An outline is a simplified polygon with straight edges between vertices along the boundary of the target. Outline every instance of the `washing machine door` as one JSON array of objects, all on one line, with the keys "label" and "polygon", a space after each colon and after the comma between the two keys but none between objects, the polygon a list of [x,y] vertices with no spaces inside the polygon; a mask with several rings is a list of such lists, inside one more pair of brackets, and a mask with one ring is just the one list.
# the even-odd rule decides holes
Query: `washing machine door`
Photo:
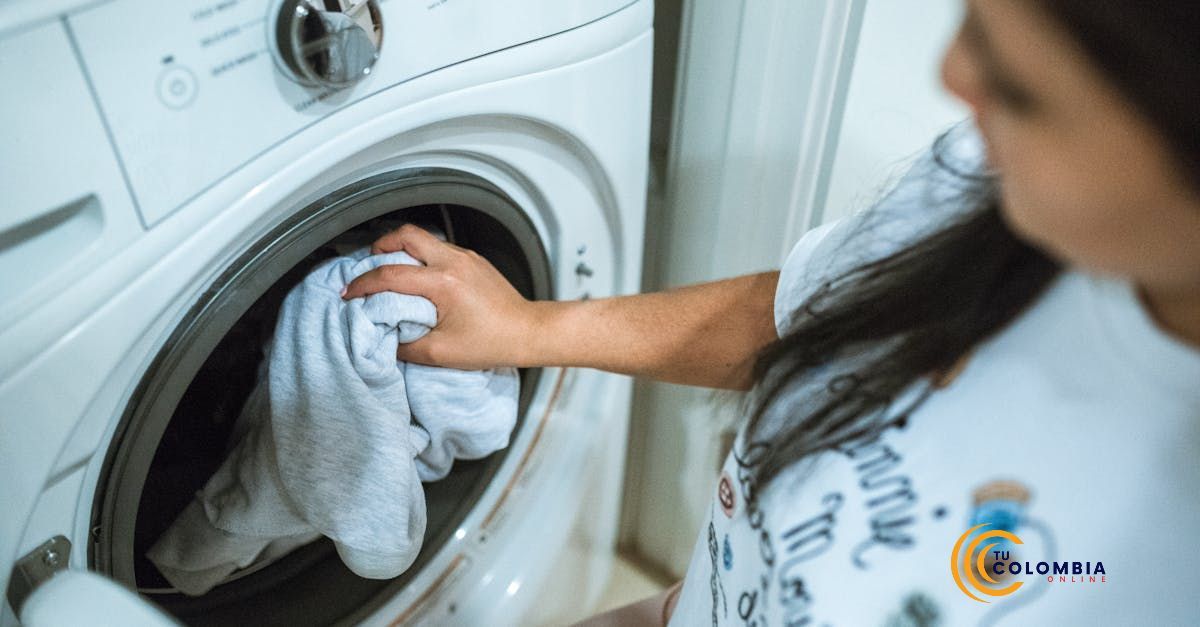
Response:
[{"label": "washing machine door", "polygon": [[189,595],[174,587],[148,558],[148,550],[220,467],[236,435],[237,416],[259,378],[266,339],[275,327],[280,303],[300,280],[326,259],[369,245],[380,234],[407,222],[435,227],[449,239],[484,256],[526,298],[545,299],[551,297],[551,262],[528,210],[494,183],[465,171],[435,167],[398,167],[345,184],[286,213],[286,217],[262,234],[248,234],[243,253],[229,260],[190,304],[140,380],[127,405],[100,471],[92,511],[88,566],[140,595],[183,624],[212,627],[243,624],[248,614],[264,625],[355,625],[410,588],[430,586],[444,566],[438,562],[442,547],[458,546],[471,530],[488,519],[519,476],[525,451],[534,445],[543,414],[533,412],[535,398],[553,397],[557,379],[542,376],[540,369],[519,369],[518,420],[508,447],[480,459],[456,460],[448,477],[424,485],[427,524],[419,557],[402,576],[389,579],[363,578],[348,569],[326,537],[235,571],[202,595]]},{"label": "washing machine door", "polygon": [[90,571],[70,570],[53,576],[36,587],[21,605],[18,616],[22,624],[31,627],[64,627],[77,625],[112,626],[170,627],[179,625],[140,597],[111,580]]}]

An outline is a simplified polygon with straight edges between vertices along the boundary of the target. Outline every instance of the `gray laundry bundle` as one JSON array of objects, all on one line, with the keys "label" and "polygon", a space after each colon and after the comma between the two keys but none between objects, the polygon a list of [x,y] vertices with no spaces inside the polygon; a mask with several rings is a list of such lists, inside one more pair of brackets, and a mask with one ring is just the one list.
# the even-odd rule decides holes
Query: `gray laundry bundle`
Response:
[{"label": "gray laundry bundle", "polygon": [[404,363],[396,359],[396,346],[422,338],[436,323],[436,307],[425,298],[388,292],[343,302],[339,292],[355,277],[380,265],[420,263],[404,252],[372,256],[366,249],[322,263],[285,297],[267,357],[265,372],[247,401],[235,427],[236,444],[222,466],[146,554],[172,584],[187,595],[203,594],[239,569],[272,560],[323,535],[332,539],[343,562],[360,577],[393,578],[408,568],[419,553],[427,516],[422,482],[446,477],[455,459],[478,459],[507,446],[517,418],[518,377],[514,368],[466,371]]}]

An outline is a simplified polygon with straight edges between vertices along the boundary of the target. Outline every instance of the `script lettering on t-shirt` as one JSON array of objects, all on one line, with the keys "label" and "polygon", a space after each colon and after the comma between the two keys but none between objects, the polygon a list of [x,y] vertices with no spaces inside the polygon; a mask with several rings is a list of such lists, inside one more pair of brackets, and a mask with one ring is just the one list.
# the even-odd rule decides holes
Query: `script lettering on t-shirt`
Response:
[{"label": "script lettering on t-shirt", "polygon": [[738,466],[737,475],[747,513],[747,521],[752,530],[758,535],[760,557],[767,568],[773,567],[775,559],[774,549],[769,533],[763,524],[765,515],[760,506],[755,475],[755,470],[767,454],[769,447],[765,442],[751,443],[741,454],[734,448],[734,458]]},{"label": "script lettering on t-shirt", "polygon": [[911,547],[916,540],[909,530],[916,520],[912,512],[918,498],[909,477],[896,471],[904,458],[890,446],[882,441],[883,434],[877,434],[864,440],[854,441],[839,447],[839,451],[845,455],[855,464],[854,468],[859,477],[859,485],[867,496],[865,506],[869,513],[870,525],[870,535],[853,549],[851,556],[856,568],[865,569],[869,566],[864,556],[871,549],[878,546],[899,549]]},{"label": "script lettering on t-shirt", "polygon": [[718,546],[715,529],[710,515],[710,522],[708,526],[708,543],[711,565],[711,573],[710,584],[712,599],[712,625],[715,627],[719,624],[718,619],[718,607],[722,608],[722,615],[727,615],[728,611],[724,589],[719,575],[718,558]]},{"label": "script lettering on t-shirt", "polygon": [[736,444],[733,451],[733,456],[737,466],[737,477],[747,514],[747,522],[751,529],[758,537],[759,555],[764,567],[760,590],[745,590],[739,595],[738,606],[739,616],[747,627],[765,625],[766,596],[769,590],[770,580],[769,574],[773,569],[776,555],[770,533],[764,526],[765,514],[760,506],[755,475],[756,469],[769,451],[769,445],[763,442],[754,442],[739,452]]},{"label": "script lettering on t-shirt", "polygon": [[783,558],[778,575],[780,587],[780,601],[786,625],[807,625],[811,620],[810,611],[813,599],[807,589],[800,571],[801,564],[822,554],[830,548],[835,540],[833,532],[836,521],[836,514],[845,499],[840,492],[832,492],[824,495],[821,500],[821,512],[787,529],[781,536],[784,543]]}]

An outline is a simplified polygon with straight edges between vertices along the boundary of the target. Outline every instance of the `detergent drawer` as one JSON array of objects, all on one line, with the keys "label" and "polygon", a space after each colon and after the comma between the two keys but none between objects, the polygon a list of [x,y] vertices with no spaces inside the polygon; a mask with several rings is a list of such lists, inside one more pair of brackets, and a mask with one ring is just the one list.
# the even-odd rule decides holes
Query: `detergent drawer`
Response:
[{"label": "detergent drawer", "polygon": [[0,83],[6,87],[0,102],[0,116],[4,121],[4,138],[0,146],[0,190],[5,190],[0,203],[0,328],[6,328],[32,305],[62,289],[59,280],[74,279],[135,237],[141,229],[103,123],[61,22],[52,22],[0,40]]}]

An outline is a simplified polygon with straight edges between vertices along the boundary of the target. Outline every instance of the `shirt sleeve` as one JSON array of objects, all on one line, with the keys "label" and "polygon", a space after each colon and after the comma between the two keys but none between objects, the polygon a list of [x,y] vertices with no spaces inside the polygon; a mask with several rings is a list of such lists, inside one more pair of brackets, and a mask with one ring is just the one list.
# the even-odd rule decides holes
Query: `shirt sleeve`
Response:
[{"label": "shirt sleeve", "polygon": [[792,248],[781,268],[774,299],[774,316],[777,335],[783,337],[791,314],[799,306],[815,286],[813,282],[814,275],[810,264],[819,246],[836,226],[846,221],[843,219],[821,225],[807,231]]}]

